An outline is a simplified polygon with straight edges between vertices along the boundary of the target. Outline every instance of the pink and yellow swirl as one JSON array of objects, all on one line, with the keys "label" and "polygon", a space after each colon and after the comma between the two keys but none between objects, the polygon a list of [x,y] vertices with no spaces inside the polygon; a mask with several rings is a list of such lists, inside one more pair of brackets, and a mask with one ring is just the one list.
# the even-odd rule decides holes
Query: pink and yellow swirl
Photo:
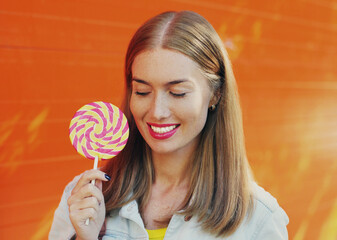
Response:
[{"label": "pink and yellow swirl", "polygon": [[69,131],[71,143],[78,152],[83,156],[89,159],[95,159],[97,156],[100,160],[104,160],[112,158],[118,154],[125,146],[127,142],[129,134],[129,126],[126,117],[120,109],[112,104],[104,102],[94,102],[83,106],[76,112],[70,123]]}]

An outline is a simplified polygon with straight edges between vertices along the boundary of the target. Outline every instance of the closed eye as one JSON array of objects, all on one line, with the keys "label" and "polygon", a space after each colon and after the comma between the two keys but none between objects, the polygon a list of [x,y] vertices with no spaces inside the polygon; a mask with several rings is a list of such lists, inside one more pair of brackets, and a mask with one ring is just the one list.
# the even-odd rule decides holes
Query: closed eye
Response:
[{"label": "closed eye", "polygon": [[177,94],[179,93],[170,92],[170,94],[176,97],[183,97],[187,94],[185,93],[181,93]]},{"label": "closed eye", "polygon": [[136,91],[135,94],[141,96],[145,96],[149,94],[151,92],[140,92]]}]

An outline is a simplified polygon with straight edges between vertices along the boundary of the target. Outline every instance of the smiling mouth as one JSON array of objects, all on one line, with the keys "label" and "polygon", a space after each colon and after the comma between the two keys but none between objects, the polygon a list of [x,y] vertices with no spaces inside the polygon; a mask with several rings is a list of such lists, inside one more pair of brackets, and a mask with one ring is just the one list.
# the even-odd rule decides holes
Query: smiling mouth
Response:
[{"label": "smiling mouth", "polygon": [[163,127],[155,127],[157,126],[150,125],[151,129],[156,133],[163,134],[163,133],[167,133],[173,130],[179,126],[180,125],[175,125]]},{"label": "smiling mouth", "polygon": [[173,136],[179,128],[180,124],[163,124],[147,123],[148,125],[149,131],[152,137],[153,137],[156,139],[162,140],[167,139]]}]

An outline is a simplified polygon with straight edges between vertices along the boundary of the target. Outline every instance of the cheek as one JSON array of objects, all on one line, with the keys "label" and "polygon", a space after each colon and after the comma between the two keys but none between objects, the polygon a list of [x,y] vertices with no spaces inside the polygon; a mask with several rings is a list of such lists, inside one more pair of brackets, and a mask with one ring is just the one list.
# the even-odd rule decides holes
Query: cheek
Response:
[{"label": "cheek", "polygon": [[130,109],[133,116],[136,121],[137,121],[137,119],[139,115],[139,107],[136,100],[135,101],[134,97],[131,96],[130,103]]},{"label": "cheek", "polygon": [[147,112],[149,108],[150,103],[148,99],[132,95],[130,101],[130,109],[133,116],[136,122],[136,123],[143,119]]},{"label": "cheek", "polygon": [[179,112],[182,119],[185,119],[186,122],[190,122],[195,124],[193,125],[203,125],[205,122],[207,117],[208,109],[208,102],[199,97],[197,97],[192,100],[189,101],[185,104],[180,105],[176,104],[176,108],[177,110],[179,106],[180,111]]},{"label": "cheek", "polygon": [[208,109],[210,98],[209,94],[200,94],[199,97],[195,98],[194,100],[189,106],[186,110],[186,115],[187,117],[189,113],[190,118],[195,120],[194,121],[194,122],[197,128],[203,128],[203,127],[205,124],[207,117],[208,113]]}]

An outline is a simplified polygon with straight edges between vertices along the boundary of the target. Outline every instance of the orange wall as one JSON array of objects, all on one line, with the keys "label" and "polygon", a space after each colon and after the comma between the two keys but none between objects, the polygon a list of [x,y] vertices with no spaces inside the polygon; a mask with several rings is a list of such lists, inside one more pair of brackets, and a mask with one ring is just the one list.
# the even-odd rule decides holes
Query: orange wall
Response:
[{"label": "orange wall", "polygon": [[208,19],[219,33],[227,47],[232,60],[240,91],[243,111],[248,155],[257,181],[277,198],[290,217],[289,231],[290,239],[337,239],[337,59],[337,2],[326,0],[286,0],[282,1],[242,0],[222,1],[218,0],[126,1],[95,0],[40,0],[22,1],[0,1],[0,106],[2,110],[0,124],[0,190],[0,239],[46,239],[54,211],[57,206],[66,183],[82,171],[92,167],[92,161],[84,159],[75,152],[68,138],[68,125],[75,111],[84,104],[97,100],[108,101],[120,106],[123,89],[123,59],[129,39],[138,26],[148,18],[162,11],[187,9],[197,11]]}]

